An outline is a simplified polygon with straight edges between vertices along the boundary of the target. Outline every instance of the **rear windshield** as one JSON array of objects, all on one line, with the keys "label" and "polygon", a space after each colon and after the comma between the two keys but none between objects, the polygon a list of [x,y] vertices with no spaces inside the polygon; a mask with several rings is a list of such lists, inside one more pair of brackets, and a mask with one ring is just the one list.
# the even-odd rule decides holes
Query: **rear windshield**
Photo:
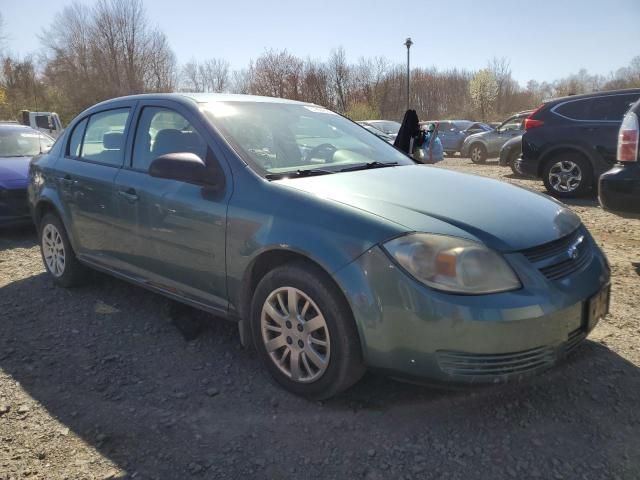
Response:
[{"label": "rear windshield", "polygon": [[30,129],[8,129],[6,130],[0,129],[0,158],[30,156],[34,156],[51,147],[54,142],[52,138]]}]

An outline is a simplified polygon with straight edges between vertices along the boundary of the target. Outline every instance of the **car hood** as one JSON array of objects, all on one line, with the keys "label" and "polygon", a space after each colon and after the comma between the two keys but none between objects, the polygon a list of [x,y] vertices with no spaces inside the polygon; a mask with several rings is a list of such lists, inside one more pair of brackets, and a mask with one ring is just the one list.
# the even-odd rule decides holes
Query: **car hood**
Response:
[{"label": "car hood", "polygon": [[475,139],[479,139],[484,138],[490,135],[494,134],[495,130],[490,130],[492,131],[480,132],[469,135],[465,138],[465,143],[470,143]]},{"label": "car hood", "polygon": [[29,164],[32,157],[0,157],[0,187],[9,188],[15,188],[18,184],[23,183],[26,185],[28,178]]},{"label": "car hood", "polygon": [[430,167],[415,165],[382,168],[302,178],[281,180],[276,182],[326,199],[339,202],[384,218],[413,231],[452,235],[479,241],[494,249],[504,252],[521,250],[546,243],[571,233],[581,224],[578,216],[562,204],[544,195],[492,179]]}]

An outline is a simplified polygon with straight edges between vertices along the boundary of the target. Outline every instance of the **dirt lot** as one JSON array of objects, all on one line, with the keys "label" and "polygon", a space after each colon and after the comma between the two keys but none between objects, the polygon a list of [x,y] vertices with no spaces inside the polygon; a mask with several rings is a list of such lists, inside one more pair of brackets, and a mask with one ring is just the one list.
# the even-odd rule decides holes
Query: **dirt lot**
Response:
[{"label": "dirt lot", "polygon": [[[500,479],[640,479],[640,221],[624,220],[602,211],[591,198],[571,204],[605,250],[613,269],[613,297],[610,315],[571,358],[558,367],[526,383],[466,391],[446,391],[400,383],[371,374],[346,394],[325,403],[311,403],[290,395],[273,385],[262,371],[254,353],[240,348],[235,326],[187,309],[146,291],[98,274],[84,287],[72,290],[56,289],[45,276],[32,230],[0,232],[0,479],[231,478]],[[510,171],[492,162],[480,167],[463,158],[447,159],[440,167],[489,176],[541,191],[539,182],[510,178]]]}]

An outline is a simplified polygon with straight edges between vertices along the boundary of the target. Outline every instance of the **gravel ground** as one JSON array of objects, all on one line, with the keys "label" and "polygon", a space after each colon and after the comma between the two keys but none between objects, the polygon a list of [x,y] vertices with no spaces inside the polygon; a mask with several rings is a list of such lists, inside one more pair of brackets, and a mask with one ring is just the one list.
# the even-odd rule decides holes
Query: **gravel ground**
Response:
[{"label": "gravel ground", "polygon": [[[136,287],[97,273],[85,287],[69,290],[57,288],[45,277],[32,229],[0,232],[0,480],[19,479],[347,478],[382,479],[636,479],[640,478],[640,327],[638,321],[640,290],[640,221],[625,220],[602,211],[591,198],[570,204],[606,251],[613,269],[613,295],[610,314],[567,362],[528,382],[482,389],[449,391],[400,383],[370,373],[347,393],[324,403],[311,403],[295,397],[274,386],[260,367],[254,353],[240,348],[235,325],[211,318]],[[515,179],[493,161],[481,166],[453,157],[438,166],[493,177],[541,191],[539,182]]]}]

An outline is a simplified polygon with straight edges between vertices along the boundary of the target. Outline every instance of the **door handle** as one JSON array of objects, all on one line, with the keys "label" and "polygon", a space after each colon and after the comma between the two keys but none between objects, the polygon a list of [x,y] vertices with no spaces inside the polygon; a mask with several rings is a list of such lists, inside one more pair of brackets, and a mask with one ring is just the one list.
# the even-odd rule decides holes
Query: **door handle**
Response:
[{"label": "door handle", "polygon": [[134,188],[130,188],[126,190],[119,190],[118,193],[121,196],[131,203],[136,202],[139,198]]},{"label": "door handle", "polygon": [[76,183],[77,182],[73,180],[70,175],[69,176],[68,174],[63,177],[60,178],[60,179],[64,185],[68,186],[72,185]]}]

